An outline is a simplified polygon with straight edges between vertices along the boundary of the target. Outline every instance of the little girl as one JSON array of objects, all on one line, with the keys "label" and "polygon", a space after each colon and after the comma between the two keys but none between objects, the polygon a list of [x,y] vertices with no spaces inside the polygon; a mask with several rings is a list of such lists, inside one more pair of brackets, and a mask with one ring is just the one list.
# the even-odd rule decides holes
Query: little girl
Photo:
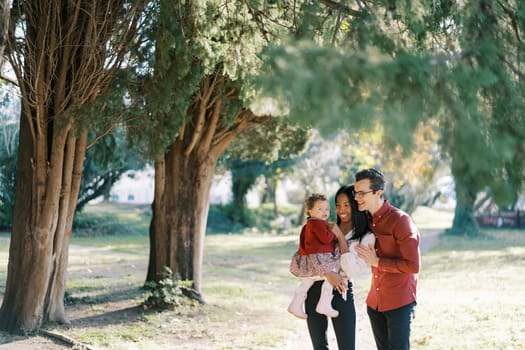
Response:
[{"label": "little girl", "polygon": [[[313,194],[306,199],[305,203],[307,214],[307,222],[301,229],[299,248],[297,252],[293,255],[290,267],[290,271],[293,275],[303,278],[302,282],[297,288],[293,299],[287,310],[298,318],[306,319],[307,315],[303,310],[303,305],[306,298],[308,290],[316,280],[321,280],[326,273],[332,271],[338,271],[339,267],[339,255],[335,250],[335,241],[337,236],[340,240],[344,238],[338,226],[333,223],[327,223],[330,211],[330,205],[326,197],[320,194]],[[316,312],[332,317],[338,317],[338,311],[332,308],[331,304],[333,291],[333,287],[326,279],[323,284],[320,298],[316,308]]]}]

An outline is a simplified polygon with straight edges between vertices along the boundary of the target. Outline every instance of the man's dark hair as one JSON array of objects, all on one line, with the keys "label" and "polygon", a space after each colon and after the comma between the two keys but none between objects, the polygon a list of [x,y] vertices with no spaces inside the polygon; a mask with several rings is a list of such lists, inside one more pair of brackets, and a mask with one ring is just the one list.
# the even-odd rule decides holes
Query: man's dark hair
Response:
[{"label": "man's dark hair", "polygon": [[370,179],[370,186],[374,193],[379,190],[384,190],[385,186],[385,181],[384,176],[382,172],[378,170],[373,168],[361,170],[355,174],[356,182],[365,179]]}]

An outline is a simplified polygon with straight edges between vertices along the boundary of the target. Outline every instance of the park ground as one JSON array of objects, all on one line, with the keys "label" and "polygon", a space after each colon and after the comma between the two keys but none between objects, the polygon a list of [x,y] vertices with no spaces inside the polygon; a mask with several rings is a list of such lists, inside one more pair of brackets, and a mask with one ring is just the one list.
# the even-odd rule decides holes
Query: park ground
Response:
[{"label": "park ground", "polygon": [[[46,325],[40,334],[26,336],[0,333],[0,349],[176,349],[279,349],[300,350],[310,348],[305,322],[287,314],[286,308],[297,282],[288,272],[289,260],[297,245],[297,234],[254,233],[210,235],[206,236],[203,281],[204,306],[186,303],[173,310],[165,311],[145,310],[141,305],[146,293],[141,288],[146,272],[148,256],[147,226],[136,222],[129,234],[108,234],[97,236],[74,237],[71,244],[67,284],[67,313],[71,321],[71,326]],[[525,283],[525,231],[486,231],[482,238],[453,237],[440,234],[450,223],[452,213],[421,208],[413,215],[421,232],[422,268],[419,278],[418,308],[413,327],[412,349],[525,349],[525,304],[522,287]],[[356,282],[356,301],[358,313],[357,350],[374,349],[368,322],[365,314],[364,301],[369,281],[365,279]],[[9,236],[3,233],[0,237],[0,298],[5,285]],[[336,348],[331,327],[329,335],[331,350]],[[126,220],[133,222],[135,210],[128,210]],[[101,208],[106,212],[111,208]]]}]

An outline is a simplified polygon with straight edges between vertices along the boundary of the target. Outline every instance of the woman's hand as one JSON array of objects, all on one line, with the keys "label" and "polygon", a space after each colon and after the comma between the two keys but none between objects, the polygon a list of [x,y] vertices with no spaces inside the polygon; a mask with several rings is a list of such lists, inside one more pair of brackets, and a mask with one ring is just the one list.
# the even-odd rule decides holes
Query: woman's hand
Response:
[{"label": "woman's hand", "polygon": [[332,222],[332,226],[329,225],[330,230],[333,232],[337,239],[338,244],[341,254],[347,253],[348,251],[348,247],[345,236],[344,235],[340,229],[339,226]]},{"label": "woman's hand", "polygon": [[347,292],[348,288],[348,280],[342,276],[335,272],[329,272],[324,275],[326,279],[333,287],[336,290],[342,295]]}]

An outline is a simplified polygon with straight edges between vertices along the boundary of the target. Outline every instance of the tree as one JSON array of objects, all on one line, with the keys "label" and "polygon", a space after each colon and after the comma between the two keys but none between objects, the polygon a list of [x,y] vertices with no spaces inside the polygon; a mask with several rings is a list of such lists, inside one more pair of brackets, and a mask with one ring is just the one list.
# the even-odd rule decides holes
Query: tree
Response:
[{"label": "tree", "polygon": [[413,136],[415,146],[407,150],[399,145],[390,149],[384,142],[386,130],[379,124],[375,125],[370,131],[363,130],[352,132],[343,131],[335,138],[335,144],[339,146],[341,150],[339,165],[342,172],[341,183],[353,183],[355,179],[355,173],[364,168],[377,167],[384,173],[387,181],[385,192],[385,197],[393,204],[409,213],[415,210],[420,204],[431,202],[437,191],[432,185],[436,170],[443,161],[437,144],[439,136],[434,120],[430,120],[426,123],[421,123],[417,128]]},{"label": "tree", "polygon": [[[196,291],[200,294],[204,236],[209,204],[209,193],[213,171],[220,155],[238,134],[252,126],[261,124],[277,116],[277,110],[258,99],[249,77],[259,70],[260,60],[258,54],[263,46],[277,37],[277,30],[280,26],[259,20],[265,14],[261,9],[250,7],[251,3],[238,1],[196,2],[171,2],[159,1],[154,9],[152,32],[149,38],[156,38],[154,48],[144,48],[142,57],[152,57],[145,66],[149,67],[139,95],[145,98],[139,105],[146,106],[149,125],[157,130],[150,146],[160,151],[155,161],[155,190],[152,222],[150,228],[150,258],[147,280],[156,280],[166,265],[180,278],[192,280]],[[265,9],[274,12],[273,5]],[[159,135],[159,124],[164,132]]]},{"label": "tree", "polygon": [[127,171],[133,169],[137,170],[143,168],[145,164],[136,154],[132,153],[127,145],[125,131],[122,127],[112,128],[111,133],[103,137],[87,150],[86,156],[84,162],[84,166],[77,205],[77,212],[81,211],[87,203],[94,199],[101,197],[108,201],[110,195],[110,191],[113,186],[121,177]]},{"label": "tree", "polygon": [[[412,134],[420,122],[436,117],[441,133],[440,144],[442,152],[450,157],[453,176],[456,182],[457,202],[455,217],[451,233],[478,234],[478,227],[473,215],[473,204],[479,191],[488,187],[498,203],[509,203],[524,186],[523,139],[525,135],[523,83],[524,66],[521,59],[525,47],[522,38],[525,27],[525,6],[522,2],[482,0],[458,2],[454,1],[368,2],[357,1],[346,7],[340,3],[321,2],[332,8],[329,14],[319,4],[310,6],[311,25],[319,29],[316,33],[332,33],[330,41],[321,35],[305,37],[300,43],[290,42],[269,48],[265,53],[271,74],[264,75],[261,84],[267,87],[268,94],[289,108],[291,117],[313,123],[327,131],[336,120],[340,126],[348,125],[354,128],[373,127],[378,121],[387,131],[384,143],[392,150],[399,144],[407,151],[413,142]],[[330,115],[332,119],[316,122],[319,115]]]},{"label": "tree", "polygon": [[236,134],[252,124],[260,123],[264,117],[259,117],[249,110],[242,108],[233,113],[234,123],[230,126],[223,121],[233,115],[224,114],[222,102],[228,103],[227,86],[228,78],[224,76],[222,70],[218,70],[211,76],[205,78],[193,106],[191,117],[176,141],[170,145],[167,152],[162,159],[155,162],[155,187],[153,207],[153,217],[150,229],[150,258],[147,280],[156,280],[163,266],[173,266],[172,270],[182,279],[193,280],[193,287],[200,293],[203,255],[203,243],[209,204],[209,194],[214,168],[220,155],[228,145]]},{"label": "tree", "polygon": [[[435,86],[437,95],[445,105],[441,119],[442,126],[441,148],[451,156],[451,169],[455,180],[457,202],[453,226],[448,232],[454,234],[479,234],[478,226],[474,216],[474,205],[479,192],[488,188],[497,204],[504,205],[515,201],[525,182],[524,159],[520,154],[524,151],[523,138],[525,134],[522,111],[525,104],[523,93],[523,79],[524,69],[520,58],[525,48],[521,38],[525,27],[525,7],[520,2],[506,1],[471,1],[460,7],[443,7],[440,24],[452,18],[455,23],[447,28],[457,40],[446,51],[451,58],[448,70],[440,70]],[[456,14],[450,12],[455,9],[460,10]]]},{"label": "tree", "polygon": [[[272,3],[238,1],[194,2],[171,2],[159,1],[152,27],[155,48],[143,50],[143,57],[154,55],[144,69],[149,75],[141,86],[144,99],[139,105],[147,106],[147,118],[157,131],[152,142],[157,145],[165,143],[155,161],[155,190],[150,231],[150,258],[147,280],[156,280],[166,265],[181,278],[190,280],[200,296],[203,256],[203,243],[209,203],[209,193],[213,171],[219,157],[237,135],[252,126],[260,124],[284,114],[282,110],[260,98],[250,78],[259,72],[261,48],[273,41],[281,40],[283,28],[292,32],[300,25],[303,4],[289,3],[287,7],[280,8]],[[159,135],[159,124],[163,132]]]},{"label": "tree", "polygon": [[220,166],[230,169],[232,176],[232,215],[235,215],[234,220],[246,225],[250,225],[246,204],[246,195],[255,183],[259,176],[264,176],[266,182],[265,197],[274,204],[274,211],[277,216],[277,204],[275,198],[276,185],[279,177],[289,172],[298,159],[298,155],[303,151],[311,134],[310,130],[286,122],[285,118],[275,118],[263,124],[252,127],[241,134],[232,142],[221,159]]},{"label": "tree", "polygon": [[[107,125],[104,129],[111,133],[102,137],[97,141],[88,146],[83,166],[83,172],[76,209],[78,213],[89,201],[102,196],[107,199],[113,184],[119,180],[122,174],[131,169],[139,169],[145,165],[128,150],[123,128],[115,128],[119,123],[119,118],[112,119],[112,125]],[[0,137],[0,227],[11,227],[17,169],[18,137],[19,126],[17,117],[13,117],[15,113],[21,113],[18,99],[13,100],[12,96],[17,96],[18,90],[5,84],[6,90],[0,98],[0,105],[5,111],[0,110],[1,131]],[[98,136],[92,131],[92,136],[87,138],[95,140]],[[94,107],[99,115],[103,109]]]},{"label": "tree", "polygon": [[67,265],[69,241],[87,143],[87,128],[96,125],[96,121],[82,117],[88,114],[85,110],[107,86],[125,59],[129,44],[141,19],[140,3],[121,1],[99,2],[43,0],[39,1],[14,1],[11,10],[12,15],[8,43],[9,58],[18,82],[22,99],[19,139],[17,183],[6,287],[0,312],[0,329],[11,331],[21,330],[34,331],[46,320],[68,323],[64,308],[65,275]]},{"label": "tree", "polygon": [[236,135],[251,126],[269,120],[269,116],[256,113],[243,102],[243,78],[257,61],[256,53],[258,45],[251,40],[257,30],[248,20],[246,8],[240,3],[226,2],[163,1],[150,2],[146,15],[151,25],[143,33],[147,38],[137,53],[136,77],[138,90],[129,92],[135,105],[144,111],[144,119],[128,125],[130,132],[134,132],[154,157],[155,167],[155,184],[150,231],[150,254],[147,281],[157,281],[167,265],[178,278],[192,281],[200,299],[204,236],[209,205],[209,193],[214,169],[218,159]]}]

